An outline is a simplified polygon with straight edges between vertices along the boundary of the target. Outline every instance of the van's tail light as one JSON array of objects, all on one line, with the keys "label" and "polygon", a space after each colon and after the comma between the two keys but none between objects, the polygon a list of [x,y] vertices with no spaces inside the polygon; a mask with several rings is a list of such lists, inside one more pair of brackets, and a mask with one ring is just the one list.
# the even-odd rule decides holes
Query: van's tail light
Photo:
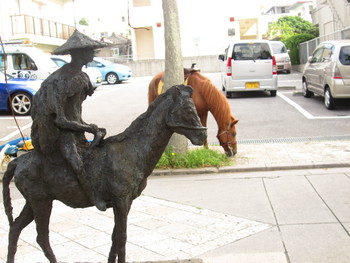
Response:
[{"label": "van's tail light", "polygon": [[227,74],[226,72],[227,76],[231,76],[232,75],[232,71],[231,62],[232,58],[230,57],[228,57],[227,62]]},{"label": "van's tail light", "polygon": [[342,79],[343,78],[338,67],[335,65],[333,75],[333,79]]},{"label": "van's tail light", "polygon": [[275,56],[272,56],[272,74],[275,75],[277,74],[277,69]]}]

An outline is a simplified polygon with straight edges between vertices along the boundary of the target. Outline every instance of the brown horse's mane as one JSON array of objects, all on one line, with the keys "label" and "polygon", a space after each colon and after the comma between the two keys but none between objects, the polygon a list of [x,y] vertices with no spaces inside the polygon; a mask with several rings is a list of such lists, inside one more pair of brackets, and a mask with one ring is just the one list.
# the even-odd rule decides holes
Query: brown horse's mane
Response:
[{"label": "brown horse's mane", "polygon": [[230,105],[225,97],[212,83],[209,79],[198,72],[194,72],[189,76],[188,81],[188,85],[192,86],[194,82],[200,83],[194,86],[198,87],[196,90],[200,93],[202,97],[206,102],[210,111],[218,123],[223,123],[228,122],[232,115],[231,113],[231,109]]}]

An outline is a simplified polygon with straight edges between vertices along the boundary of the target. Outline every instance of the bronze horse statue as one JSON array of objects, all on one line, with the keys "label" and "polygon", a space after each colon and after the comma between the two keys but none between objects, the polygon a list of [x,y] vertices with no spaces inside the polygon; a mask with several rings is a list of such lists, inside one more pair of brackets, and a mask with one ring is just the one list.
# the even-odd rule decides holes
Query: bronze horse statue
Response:
[{"label": "bronze horse statue", "polygon": [[[107,263],[115,263],[118,257],[118,263],[125,263],[125,247],[127,239],[127,217],[132,204],[133,200],[139,196],[146,186],[147,180],[168,144],[170,138],[174,132],[184,135],[195,145],[203,145],[207,135],[206,128],[201,125],[192,98],[193,89],[188,86],[180,85],[171,88],[150,104],[146,112],[139,116],[124,132],[106,139],[92,149],[88,148],[83,154],[86,173],[96,184],[104,194],[104,200],[107,200],[107,208],[113,207],[115,226],[112,235],[112,244]],[[94,206],[87,197],[73,172],[62,158],[57,157],[54,162],[42,155],[35,150],[19,157],[10,163],[3,177],[3,197],[6,214],[10,224],[7,263],[14,263],[18,240],[21,232],[28,224],[35,220],[37,233],[37,241],[50,263],[58,263],[49,242],[49,223],[53,201],[58,200],[73,208],[84,208]],[[12,213],[12,208],[9,184],[14,177],[16,186],[24,197],[26,202],[19,216],[14,220]]]},{"label": "bronze horse statue", "polygon": [[[193,99],[197,112],[203,126],[207,128],[207,122],[208,112],[210,111],[217,123],[218,129],[217,137],[227,156],[234,156],[237,152],[236,130],[235,125],[237,124],[238,120],[232,115],[230,105],[225,97],[212,83],[208,78],[202,75],[199,71],[192,68],[184,69],[185,84],[191,86],[194,90]],[[163,71],[154,77],[149,84],[148,95],[148,102],[151,103],[162,91],[162,79],[164,75]],[[207,146],[207,140],[204,145]]]}]

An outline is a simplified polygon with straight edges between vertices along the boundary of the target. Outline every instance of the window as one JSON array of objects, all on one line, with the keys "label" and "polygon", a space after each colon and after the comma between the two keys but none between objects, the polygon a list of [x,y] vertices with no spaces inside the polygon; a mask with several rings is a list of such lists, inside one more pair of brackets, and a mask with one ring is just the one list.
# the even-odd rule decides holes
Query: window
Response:
[{"label": "window", "polygon": [[113,48],[111,49],[112,53],[112,56],[117,57],[120,55],[119,48]]},{"label": "window", "polygon": [[37,67],[34,62],[30,57],[25,54],[13,54],[12,57],[13,64],[13,68],[16,70],[37,70]]},{"label": "window", "polygon": [[272,43],[271,45],[274,53],[276,54],[287,53],[287,50],[284,44],[282,43]]},{"label": "window", "polygon": [[269,46],[267,43],[242,43],[238,44],[235,44],[233,51],[232,58],[235,60],[248,60],[252,59],[256,60],[265,59],[272,59]]},{"label": "window", "polygon": [[322,56],[322,62],[325,62],[329,61],[332,55],[332,49],[330,48],[324,48]]},{"label": "window", "polygon": [[350,65],[350,46],[345,46],[341,48],[339,56],[339,60],[341,64],[346,65]]},{"label": "window", "polygon": [[320,48],[316,50],[315,51],[312,57],[311,62],[312,63],[322,62],[321,61],[322,54],[323,52],[323,48]]}]

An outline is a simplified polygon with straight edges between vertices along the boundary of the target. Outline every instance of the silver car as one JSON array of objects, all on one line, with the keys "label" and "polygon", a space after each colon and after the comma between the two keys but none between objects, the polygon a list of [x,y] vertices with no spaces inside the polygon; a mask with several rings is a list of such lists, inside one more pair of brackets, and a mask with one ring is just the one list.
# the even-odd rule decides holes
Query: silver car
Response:
[{"label": "silver car", "polygon": [[225,54],[219,56],[219,60],[223,60],[222,67],[222,85],[227,98],[230,98],[234,92],[251,91],[269,91],[272,96],[276,96],[277,88],[277,82],[276,61],[269,41],[261,40],[247,40],[233,43],[225,50]]},{"label": "silver car", "polygon": [[339,40],[337,41],[326,41],[317,46],[313,53],[309,58],[304,70],[302,80],[303,85],[302,85],[304,97],[309,98],[313,95],[316,94],[324,97],[324,102],[326,109],[335,109],[338,99],[346,98],[350,98],[350,40]]},{"label": "silver car", "polygon": [[285,72],[288,74],[290,73],[292,69],[291,60],[289,54],[289,52],[286,47],[284,43],[280,41],[272,41],[270,42],[273,50],[273,53],[276,59],[277,72]]}]

